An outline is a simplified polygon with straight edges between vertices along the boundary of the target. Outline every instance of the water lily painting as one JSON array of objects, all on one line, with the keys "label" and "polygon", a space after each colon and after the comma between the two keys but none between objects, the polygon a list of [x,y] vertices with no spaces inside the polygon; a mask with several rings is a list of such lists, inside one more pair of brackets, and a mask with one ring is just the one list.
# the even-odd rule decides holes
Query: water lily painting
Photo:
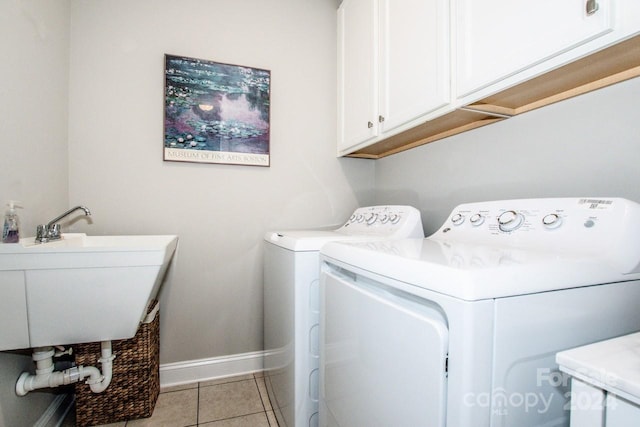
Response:
[{"label": "water lily painting", "polygon": [[270,112],[270,71],[266,70],[179,56],[165,55],[165,106],[164,129],[164,160],[170,161],[270,166],[269,118]]}]

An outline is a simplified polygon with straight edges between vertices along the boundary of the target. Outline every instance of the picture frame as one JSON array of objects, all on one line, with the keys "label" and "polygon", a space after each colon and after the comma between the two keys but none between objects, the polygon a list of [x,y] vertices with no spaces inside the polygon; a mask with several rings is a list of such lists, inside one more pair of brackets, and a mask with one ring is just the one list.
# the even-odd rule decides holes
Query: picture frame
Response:
[{"label": "picture frame", "polygon": [[164,161],[263,166],[270,167],[270,92],[271,76],[269,70],[180,56],[165,54]]}]

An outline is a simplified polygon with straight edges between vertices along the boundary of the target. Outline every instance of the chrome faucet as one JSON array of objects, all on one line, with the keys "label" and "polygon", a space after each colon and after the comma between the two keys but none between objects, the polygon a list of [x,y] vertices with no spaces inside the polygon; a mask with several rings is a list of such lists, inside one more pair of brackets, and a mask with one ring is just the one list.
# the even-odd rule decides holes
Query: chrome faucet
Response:
[{"label": "chrome faucet", "polygon": [[51,240],[58,240],[61,238],[60,225],[58,222],[72,213],[77,210],[83,210],[86,216],[91,216],[91,213],[89,209],[83,206],[77,206],[60,215],[49,222],[50,223],[38,225],[36,235],[35,241],[39,243],[45,243]]}]

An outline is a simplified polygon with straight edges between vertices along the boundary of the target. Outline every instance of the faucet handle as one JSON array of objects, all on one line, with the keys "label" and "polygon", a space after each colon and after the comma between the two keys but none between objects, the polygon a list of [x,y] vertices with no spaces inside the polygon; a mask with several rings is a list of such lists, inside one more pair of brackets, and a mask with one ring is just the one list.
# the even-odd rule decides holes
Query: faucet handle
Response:
[{"label": "faucet handle", "polygon": [[42,224],[37,226],[36,236],[35,241],[41,243],[45,243],[51,240],[56,240],[61,238],[60,224],[53,224],[50,226],[47,224]]},{"label": "faucet handle", "polygon": [[61,237],[61,229],[60,224],[55,224],[51,225],[48,230],[48,238],[53,240],[58,239]]},{"label": "faucet handle", "polygon": [[35,241],[38,242],[46,242],[48,239],[48,228],[47,224],[41,224],[37,226],[36,236]]}]

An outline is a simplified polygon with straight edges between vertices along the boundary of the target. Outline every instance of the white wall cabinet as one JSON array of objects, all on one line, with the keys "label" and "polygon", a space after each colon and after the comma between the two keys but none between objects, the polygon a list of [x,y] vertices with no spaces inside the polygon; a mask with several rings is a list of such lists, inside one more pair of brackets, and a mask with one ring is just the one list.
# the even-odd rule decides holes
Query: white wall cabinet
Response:
[{"label": "white wall cabinet", "polygon": [[343,155],[410,127],[413,120],[427,118],[428,114],[450,104],[449,0],[344,0],[338,11],[338,155]]},{"label": "white wall cabinet", "polygon": [[456,50],[457,65],[456,70],[457,96],[462,97],[523,70],[604,35],[613,30],[612,14],[609,0],[538,0],[534,2],[528,2],[508,0],[457,0],[455,8]]},{"label": "white wall cabinet", "polygon": [[378,134],[377,118],[378,78],[378,0],[344,0],[338,11],[338,148],[339,154],[358,144],[374,139]]},{"label": "white wall cabinet", "polygon": [[338,155],[376,159],[463,132],[632,78],[640,76],[640,0],[540,0],[536,2],[499,0],[344,0],[338,12]]}]

